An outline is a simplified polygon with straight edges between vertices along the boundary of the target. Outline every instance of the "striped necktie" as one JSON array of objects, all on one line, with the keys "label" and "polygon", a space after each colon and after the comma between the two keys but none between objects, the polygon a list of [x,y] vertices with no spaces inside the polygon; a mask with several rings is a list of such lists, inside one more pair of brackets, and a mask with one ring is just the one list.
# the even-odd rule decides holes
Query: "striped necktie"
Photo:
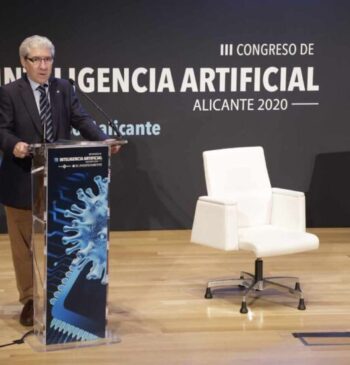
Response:
[{"label": "striped necktie", "polygon": [[39,85],[37,89],[40,93],[40,100],[39,104],[40,108],[40,116],[43,128],[45,135],[45,141],[48,142],[54,142],[53,127],[52,118],[51,107],[50,103],[46,89],[49,86],[46,84],[43,85]]}]

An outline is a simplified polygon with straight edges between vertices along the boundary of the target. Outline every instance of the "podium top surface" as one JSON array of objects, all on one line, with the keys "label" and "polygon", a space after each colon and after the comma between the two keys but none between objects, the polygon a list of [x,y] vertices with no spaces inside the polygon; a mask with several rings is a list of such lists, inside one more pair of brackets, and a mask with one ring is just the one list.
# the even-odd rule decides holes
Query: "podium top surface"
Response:
[{"label": "podium top surface", "polygon": [[100,141],[88,141],[66,140],[59,140],[53,143],[41,143],[31,144],[29,147],[30,152],[33,152],[35,150],[45,148],[55,149],[56,148],[79,147],[86,147],[107,146],[124,145],[128,142],[127,140],[111,139],[106,139],[108,140]]}]

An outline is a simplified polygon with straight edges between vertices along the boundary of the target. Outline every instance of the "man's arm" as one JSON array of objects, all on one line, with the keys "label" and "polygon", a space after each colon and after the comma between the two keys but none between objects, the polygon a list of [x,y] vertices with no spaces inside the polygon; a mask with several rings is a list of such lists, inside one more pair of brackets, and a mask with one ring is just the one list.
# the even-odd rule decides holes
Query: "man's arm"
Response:
[{"label": "man's arm", "polygon": [[[71,112],[71,123],[74,128],[78,129],[83,137],[88,140],[95,141],[111,141],[110,137],[104,133],[102,131],[93,121],[91,117],[85,111],[81,105],[79,100],[74,90],[73,86],[70,85],[70,90]],[[121,145],[111,145],[111,153],[114,154],[120,151]]]},{"label": "man's arm", "polygon": [[69,85],[70,114],[71,118],[71,124],[75,129],[79,130],[83,138],[92,141],[101,141],[105,140],[109,138],[93,121],[89,114],[85,111],[80,102],[74,90],[72,85]]},{"label": "man's arm", "polygon": [[[26,143],[22,142],[15,134],[15,130],[14,115],[13,106],[10,97],[6,91],[2,86],[0,89],[0,149],[6,153],[14,153],[16,157],[22,157],[25,147]],[[17,149],[14,147],[16,147],[19,142],[20,144]]]}]

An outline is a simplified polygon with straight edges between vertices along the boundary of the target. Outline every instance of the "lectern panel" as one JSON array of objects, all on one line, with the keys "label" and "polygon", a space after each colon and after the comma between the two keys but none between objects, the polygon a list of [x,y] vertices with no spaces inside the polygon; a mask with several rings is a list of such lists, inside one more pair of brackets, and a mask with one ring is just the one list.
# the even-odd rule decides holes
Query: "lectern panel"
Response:
[{"label": "lectern panel", "polygon": [[35,293],[34,298],[34,329],[39,345],[33,341],[32,346],[40,351],[68,347],[72,347],[115,342],[120,340],[107,325],[108,261],[109,233],[109,193],[110,171],[110,147],[103,143],[85,143],[33,145],[32,183],[33,219],[33,248]]},{"label": "lectern panel", "polygon": [[108,197],[109,168],[108,163],[108,147],[61,148],[48,150],[47,163],[47,212],[47,340],[48,344],[81,340],[92,340],[105,337],[106,323],[107,286],[108,282],[107,261],[108,225],[109,216]]}]

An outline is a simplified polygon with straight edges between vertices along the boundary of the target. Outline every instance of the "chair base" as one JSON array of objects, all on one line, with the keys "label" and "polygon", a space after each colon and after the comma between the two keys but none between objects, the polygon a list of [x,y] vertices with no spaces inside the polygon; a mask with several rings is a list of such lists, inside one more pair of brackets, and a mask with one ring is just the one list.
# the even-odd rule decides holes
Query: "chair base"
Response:
[{"label": "chair base", "polygon": [[[298,310],[305,310],[306,308],[302,291],[300,285],[299,278],[295,277],[263,277],[263,261],[261,258],[257,258],[255,262],[255,275],[247,272],[241,272],[239,279],[227,279],[208,281],[207,287],[204,298],[209,299],[213,298],[213,290],[219,288],[236,286],[245,291],[243,295],[240,311],[240,313],[244,314],[248,313],[247,299],[253,291],[263,291],[268,286],[273,286],[287,290],[290,293],[297,296],[299,300],[298,306]],[[279,281],[289,280],[295,282],[294,287],[289,286],[279,282]]]}]

